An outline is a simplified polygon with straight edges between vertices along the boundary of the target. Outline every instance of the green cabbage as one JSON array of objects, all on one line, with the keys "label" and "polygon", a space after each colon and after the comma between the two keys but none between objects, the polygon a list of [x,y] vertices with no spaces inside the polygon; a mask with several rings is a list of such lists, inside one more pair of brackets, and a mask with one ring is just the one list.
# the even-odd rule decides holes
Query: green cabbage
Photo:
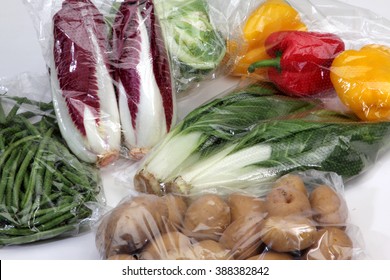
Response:
[{"label": "green cabbage", "polygon": [[188,83],[201,80],[203,76],[208,74],[218,67],[226,52],[226,43],[224,38],[214,25],[210,19],[208,3],[204,0],[155,0],[154,2],[159,20],[162,27],[169,52],[171,56],[176,83],[179,90],[186,88]]}]

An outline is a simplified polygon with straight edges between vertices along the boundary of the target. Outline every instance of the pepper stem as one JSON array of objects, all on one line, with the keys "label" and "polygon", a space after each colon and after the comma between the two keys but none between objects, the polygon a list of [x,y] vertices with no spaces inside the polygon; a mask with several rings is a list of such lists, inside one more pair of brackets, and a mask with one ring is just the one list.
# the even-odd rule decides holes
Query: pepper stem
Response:
[{"label": "pepper stem", "polygon": [[275,57],[277,58],[272,59],[257,61],[248,66],[248,71],[249,73],[253,73],[257,68],[272,67],[276,67],[274,68],[280,69],[280,57]]}]

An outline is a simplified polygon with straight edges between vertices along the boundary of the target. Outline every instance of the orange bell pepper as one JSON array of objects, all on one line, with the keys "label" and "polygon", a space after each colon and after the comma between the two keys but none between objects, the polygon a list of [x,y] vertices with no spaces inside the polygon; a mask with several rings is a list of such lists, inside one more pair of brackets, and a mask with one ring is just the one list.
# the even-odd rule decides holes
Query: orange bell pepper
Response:
[{"label": "orange bell pepper", "polygon": [[347,50],[338,55],[334,60],[331,67],[330,77],[336,92],[342,103],[357,115],[361,120],[368,121],[390,121],[390,47],[384,45],[372,44],[363,46],[360,50]]}]

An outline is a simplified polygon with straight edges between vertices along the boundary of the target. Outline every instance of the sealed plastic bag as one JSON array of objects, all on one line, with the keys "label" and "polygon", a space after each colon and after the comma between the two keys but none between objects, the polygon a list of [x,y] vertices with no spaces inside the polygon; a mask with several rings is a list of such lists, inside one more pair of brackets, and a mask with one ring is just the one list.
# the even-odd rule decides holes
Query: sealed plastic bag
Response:
[{"label": "sealed plastic bag", "polygon": [[[136,161],[140,159],[176,124],[176,93],[183,90],[178,87],[189,87],[191,83],[197,83],[208,76],[215,78],[216,70],[225,54],[225,40],[213,25],[209,13],[211,9],[205,1],[181,2],[180,14],[176,15],[178,9],[172,9],[176,3],[153,1],[121,1],[59,0],[48,3],[44,1],[25,1],[37,23],[37,29],[45,60],[48,66],[51,78],[52,94],[56,113],[63,136],[72,150],[84,161],[91,162],[104,167],[114,162],[121,154]],[[182,24],[187,25],[186,32],[180,32]],[[202,27],[197,26],[197,21],[204,19]]]},{"label": "sealed plastic bag", "polygon": [[103,259],[159,260],[163,259],[242,260],[278,259],[291,260],[298,259],[339,260],[360,259],[365,257],[363,244],[357,227],[348,223],[348,208],[344,199],[342,178],[334,173],[321,172],[313,170],[288,174],[275,181],[260,185],[268,190],[260,195],[254,191],[250,193],[231,189],[225,195],[206,191],[200,194],[188,196],[176,193],[167,194],[161,197],[149,194],[141,194],[125,198],[119,205],[103,216],[96,230],[96,245]]},{"label": "sealed plastic bag", "polygon": [[231,24],[237,24],[237,35],[230,38],[228,53],[236,59],[231,74],[237,76],[272,82],[285,94],[295,96],[305,96],[309,95],[318,96],[336,93],[344,105],[357,115],[361,120],[389,120],[388,100],[389,92],[387,84],[388,76],[387,65],[390,42],[387,36],[381,36],[390,32],[390,24],[388,20],[379,17],[367,11],[358,9],[349,5],[328,0],[299,1],[291,0],[255,0],[241,6],[236,2],[236,9],[226,11],[229,17],[234,19]]},{"label": "sealed plastic bag", "polygon": [[226,35],[228,32],[226,19],[222,13],[214,7],[214,1],[198,0],[155,0],[156,10],[164,31],[166,42],[172,59],[173,71],[173,75],[178,91],[182,92],[198,82],[218,75],[218,69],[227,66],[220,64],[224,57],[226,52]]},{"label": "sealed plastic bag", "polygon": [[134,179],[134,186],[139,191],[159,194],[171,191],[186,193],[198,193],[205,189],[215,188],[222,192],[224,188],[258,188],[259,183],[271,180],[293,171],[312,169],[335,172],[347,180],[360,174],[375,163],[377,156],[389,147],[390,122],[361,122],[352,114],[346,114],[326,108],[320,100],[286,97],[269,84],[253,84],[236,90],[213,100],[190,112],[144,160],[140,165]]},{"label": "sealed plastic bag", "polygon": [[[198,85],[200,81],[213,79],[225,75],[226,65],[220,65],[226,51],[226,39],[229,34],[227,17],[221,12],[221,7],[214,1],[201,0],[185,1],[180,0],[164,1],[157,0],[153,1],[94,0],[89,2],[93,3],[104,17],[109,29],[113,24],[120,5],[124,3],[143,6],[147,2],[152,3],[155,8],[155,15],[164,33],[164,41],[168,49],[173,70],[173,79],[177,93],[184,94],[187,89]],[[60,9],[63,1],[59,0],[49,2],[41,0],[24,0],[34,20],[45,59],[48,63],[50,58],[51,48],[49,42],[51,35],[51,16]],[[151,34],[152,38],[159,34]]]},{"label": "sealed plastic bag", "polygon": [[[104,203],[99,172],[96,167],[81,161],[72,153],[64,141],[59,130],[52,103],[32,100],[27,92],[14,92],[15,88],[1,80],[2,90],[0,97],[0,239],[0,245],[12,245],[29,243],[44,240],[76,235],[89,229],[93,221],[92,210],[98,208]],[[18,87],[22,87],[23,80],[18,80]],[[32,80],[31,84],[38,85]]]}]

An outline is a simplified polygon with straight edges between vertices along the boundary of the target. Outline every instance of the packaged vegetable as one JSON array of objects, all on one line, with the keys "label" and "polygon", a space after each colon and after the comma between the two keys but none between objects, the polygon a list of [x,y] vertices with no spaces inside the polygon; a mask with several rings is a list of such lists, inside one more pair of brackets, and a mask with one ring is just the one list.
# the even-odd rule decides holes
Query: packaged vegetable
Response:
[{"label": "packaged vegetable", "polygon": [[216,11],[212,9],[212,1],[200,0],[155,0],[156,12],[162,26],[169,52],[171,56],[173,67],[173,75],[176,87],[180,91],[184,91],[190,86],[206,78],[206,76],[215,75],[216,69],[224,57],[226,52],[226,44],[225,39],[219,27],[214,24],[224,17]]},{"label": "packaged vegetable", "polygon": [[171,191],[178,191],[184,193],[198,193],[205,189],[216,187],[221,192],[226,188],[258,188],[259,183],[271,180],[296,170],[315,169],[336,172],[347,180],[362,173],[375,162],[378,155],[387,148],[390,126],[390,122],[371,123],[361,122],[353,115],[344,114],[328,109],[318,100],[288,97],[266,84],[253,84],[236,90],[213,100],[190,112],[142,162],[134,178],[134,186],[139,191],[159,194]]},{"label": "packaged vegetable", "polygon": [[217,69],[226,51],[225,35],[213,24],[223,18],[222,14],[211,20],[212,15],[218,15],[218,10],[204,0],[184,1],[122,1],[84,0],[32,1],[25,0],[34,18],[47,66],[51,76],[53,101],[63,136],[72,150],[81,160],[94,163],[102,167],[108,166],[122,156],[136,161],[142,158],[157,142],[161,140],[176,122],[176,94],[208,77],[213,79],[217,77]]},{"label": "packaged vegetable", "polygon": [[72,151],[83,161],[95,163],[101,166],[106,166],[117,159],[120,151],[121,131],[119,115],[115,92],[111,77],[108,53],[108,34],[103,15],[90,0],[65,0],[59,10],[54,14],[52,24],[53,28],[52,39],[52,58],[49,63],[50,68],[53,102],[61,133]]},{"label": "packaged vegetable", "polygon": [[271,59],[255,61],[248,67],[248,71],[252,73],[258,68],[267,67],[267,78],[278,87],[280,91],[288,95],[295,96],[304,96],[317,94],[334,89],[330,79],[330,73],[329,69],[334,59],[340,52],[344,51],[344,43],[341,38],[334,34],[328,33],[301,31],[282,31],[280,32],[275,32],[268,36],[264,43],[265,48]]},{"label": "packaged vegetable", "polygon": [[248,17],[243,28],[243,35],[248,44],[249,49],[258,48],[270,34],[277,31],[296,30],[306,30],[306,25],[302,21],[298,12],[287,2],[283,0],[266,0],[254,11]]},{"label": "packaged vegetable", "polygon": [[358,50],[347,50],[338,55],[332,63],[330,75],[335,91],[342,102],[362,120],[367,121],[388,121],[390,118],[390,88],[388,84],[390,77],[390,47],[385,45],[370,44],[364,46]]},{"label": "packaged vegetable", "polygon": [[[237,41],[229,41],[228,47],[228,51],[232,55],[237,57],[232,70],[232,74],[238,76],[253,76],[260,77],[264,75],[264,71],[256,71],[255,75],[251,75],[247,70],[249,65],[257,61],[267,59],[269,58],[264,43],[267,37],[274,32],[292,30],[307,30],[306,24],[302,20],[298,11],[294,7],[284,0],[267,0],[261,2],[256,9],[250,12],[249,16],[242,24],[242,38]],[[240,51],[235,50],[240,45]]]},{"label": "packaged vegetable", "polygon": [[129,150],[129,154],[132,159],[140,159],[159,141],[163,138],[176,122],[176,106],[175,91],[172,78],[169,59],[159,21],[155,13],[154,1],[147,0],[141,6],[141,1],[123,1],[119,7],[114,19],[112,37],[114,77],[117,90],[120,117],[124,144]]},{"label": "packaged vegetable", "polygon": [[[303,259],[338,260],[361,259],[365,257],[363,242],[360,237],[358,228],[349,223],[348,210],[344,196],[344,187],[342,178],[333,172],[308,171],[289,173],[278,179],[259,184],[257,189],[247,192],[231,188],[226,194],[219,194],[210,189],[195,195],[183,195],[179,193],[169,193],[162,196],[141,193],[126,197],[118,205],[103,216],[97,225],[95,239],[97,248],[102,259],[165,260],[237,260],[274,259],[297,260]],[[322,219],[323,216],[337,216],[339,219]],[[259,194],[259,189],[267,189],[266,193]],[[277,208],[283,210],[277,214],[273,209]],[[168,209],[175,210],[175,217]],[[248,203],[236,203],[244,200]]]},{"label": "packaged vegetable", "polygon": [[90,229],[93,221],[92,210],[100,207],[103,203],[103,198],[100,175],[96,167],[81,161],[72,153],[62,138],[54,113],[53,105],[49,103],[34,101],[24,97],[1,95],[0,100],[0,240],[0,245],[14,245],[30,243],[43,240],[73,236]]}]

